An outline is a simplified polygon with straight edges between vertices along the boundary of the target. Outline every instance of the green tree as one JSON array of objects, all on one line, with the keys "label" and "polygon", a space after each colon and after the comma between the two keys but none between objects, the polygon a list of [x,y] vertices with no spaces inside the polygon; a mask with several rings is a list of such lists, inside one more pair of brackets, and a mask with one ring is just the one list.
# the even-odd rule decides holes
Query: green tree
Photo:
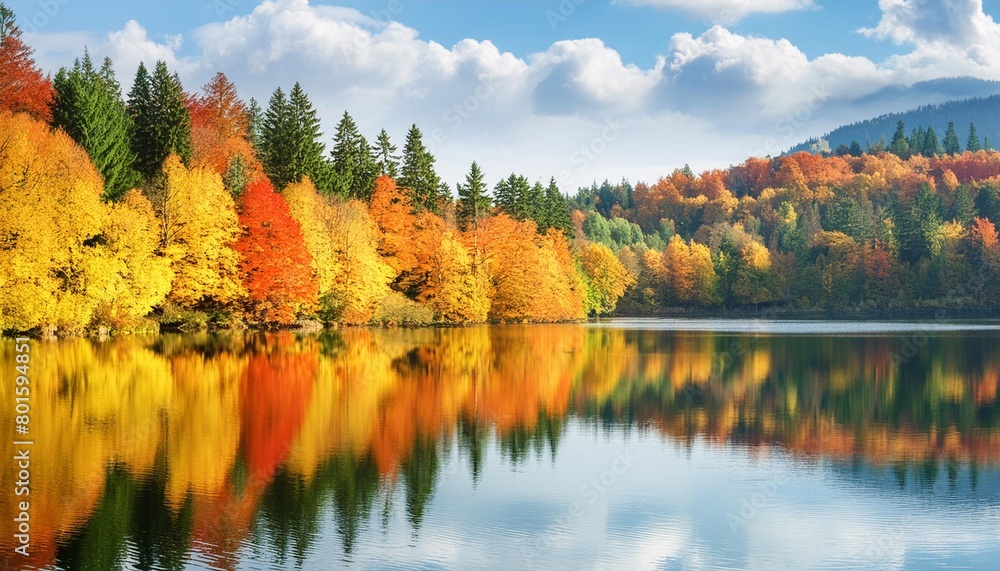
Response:
[{"label": "green tree", "polygon": [[903,121],[899,121],[897,124],[897,128],[890,142],[889,151],[902,158],[906,158],[909,154],[909,145],[905,133],[905,125]]},{"label": "green tree", "polygon": [[490,198],[487,194],[487,186],[484,181],[484,176],[478,164],[473,162],[467,175],[464,184],[460,182],[457,186],[458,201],[457,206],[457,219],[461,230],[467,230],[471,228],[478,231],[478,221],[490,213]]},{"label": "green tree", "polygon": [[982,149],[981,143],[976,131],[975,124],[970,122],[970,128],[966,148],[969,151],[974,152],[978,151]]},{"label": "green tree", "polygon": [[921,187],[917,195],[906,205],[900,207],[901,212],[897,215],[900,241],[900,256],[904,261],[915,263],[922,258],[929,257],[931,253],[940,228],[942,224],[942,219],[939,212],[940,204],[940,199],[931,189],[929,185],[925,183]]},{"label": "green tree", "polygon": [[957,154],[961,152],[961,145],[955,126],[955,122],[949,122],[944,141],[944,153],[952,155]]},{"label": "green tree", "polygon": [[398,148],[391,143],[389,136],[385,129],[382,129],[379,134],[376,140],[375,151],[375,158],[379,173],[394,179],[398,177],[399,171],[399,156],[395,154]]},{"label": "green tree", "polygon": [[262,146],[263,132],[264,112],[255,98],[251,98],[247,107],[247,121],[250,138],[250,141],[258,157],[262,157]]},{"label": "green tree", "polygon": [[942,149],[940,141],[933,127],[929,127],[925,134],[921,154],[928,157],[931,157],[941,153]]},{"label": "green tree", "polygon": [[183,88],[178,75],[170,73],[165,62],[157,61],[152,76],[141,62],[129,98],[128,110],[134,122],[132,149],[136,157],[136,170],[149,181],[159,173],[166,158],[172,154],[178,155],[185,161],[189,160],[192,151],[191,138],[191,119],[185,103]]},{"label": "green tree", "polygon": [[534,212],[530,204],[530,198],[532,194],[532,188],[526,177],[512,173],[509,177],[498,182],[494,189],[494,204],[512,217],[522,221],[533,217]]},{"label": "green tree", "polygon": [[441,181],[434,169],[435,158],[426,148],[422,139],[422,133],[414,123],[408,132],[403,152],[403,161],[400,180],[401,186],[407,190],[416,211],[425,210],[440,214],[439,200],[441,193]]},{"label": "green tree", "polygon": [[973,196],[969,186],[964,184],[959,186],[956,190],[952,207],[952,218],[961,223],[963,227],[968,228],[972,221],[978,214]]},{"label": "green tree", "polygon": [[360,134],[352,117],[345,111],[338,125],[334,140],[334,145],[331,151],[334,189],[334,193],[344,197],[369,201],[378,172],[378,167],[372,155],[372,151],[366,139]]},{"label": "green tree", "polygon": [[72,69],[61,68],[54,79],[55,97],[53,104],[53,124],[62,129],[86,150],[104,179],[104,199],[108,201],[120,199],[126,191],[138,185],[140,176],[134,169],[135,157],[130,143],[134,127],[132,120],[122,99],[120,86],[116,80],[111,60],[106,58],[99,72],[94,67],[89,52],[85,51],[84,57],[75,61]]},{"label": "green tree", "polygon": [[280,87],[272,94],[261,125],[261,139],[262,161],[266,175],[270,178],[276,189],[282,190],[289,184],[297,182],[306,176],[311,178],[318,190],[327,194],[333,189],[327,165],[323,159],[325,147],[321,141],[320,123],[316,112],[300,84],[296,83],[287,97]]},{"label": "green tree", "polygon": [[545,229],[554,228],[563,232],[569,237],[572,237],[573,231],[568,201],[558,188],[555,178],[553,176],[545,190],[544,201],[544,209],[545,213],[544,222]]}]

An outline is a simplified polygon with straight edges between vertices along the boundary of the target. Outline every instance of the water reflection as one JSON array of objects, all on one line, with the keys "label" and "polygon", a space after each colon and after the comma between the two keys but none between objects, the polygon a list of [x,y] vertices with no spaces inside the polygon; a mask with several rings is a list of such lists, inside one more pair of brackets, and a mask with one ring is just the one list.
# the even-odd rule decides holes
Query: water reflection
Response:
[{"label": "water reflection", "polygon": [[[313,336],[278,334],[161,336],[107,341],[72,340],[32,343],[31,565],[38,568],[115,569],[241,568],[255,560],[266,568],[330,568],[350,563],[431,561],[457,549],[454,529],[471,528],[490,534],[483,560],[444,559],[435,564],[447,568],[482,568],[498,561],[517,569],[568,553],[585,562],[640,543],[652,551],[651,568],[684,555],[689,567],[719,551],[708,567],[759,568],[804,562],[775,561],[759,532],[801,534],[775,515],[788,509],[792,519],[818,500],[846,495],[845,504],[881,494],[906,504],[926,501],[935,510],[970,510],[994,526],[1000,497],[997,391],[1000,380],[1000,336],[994,331],[871,331],[833,336],[696,331],[668,332],[644,324],[642,328],[567,325],[391,331],[356,329]],[[741,501],[787,472],[779,505],[738,533]],[[617,474],[616,459],[637,450],[645,462],[627,475],[636,488],[586,488],[589,475]],[[0,567],[13,568],[27,562],[13,551],[11,518],[4,518]],[[894,562],[899,546],[857,550],[866,561]],[[881,528],[918,526],[899,509]],[[4,393],[0,424],[13,425],[12,395]],[[572,501],[603,507],[603,512],[572,516]],[[7,342],[0,351],[0,366],[13,370],[13,347]],[[11,489],[17,471],[9,461],[2,466],[4,489]],[[3,513],[14,514],[15,496],[0,494]],[[843,504],[815,514],[834,521]],[[600,536],[602,549],[588,552],[587,540]],[[502,502],[492,490],[519,489]],[[979,552],[966,545],[958,562]]]}]

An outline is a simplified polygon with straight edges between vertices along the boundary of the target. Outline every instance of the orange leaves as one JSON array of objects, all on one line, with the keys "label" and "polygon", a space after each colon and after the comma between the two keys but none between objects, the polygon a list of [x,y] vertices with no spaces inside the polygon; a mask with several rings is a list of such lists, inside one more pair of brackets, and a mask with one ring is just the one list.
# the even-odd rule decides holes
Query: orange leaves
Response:
[{"label": "orange leaves", "polygon": [[7,110],[15,113],[24,112],[37,119],[48,122],[53,118],[50,106],[54,96],[54,92],[51,83],[36,66],[32,54],[32,50],[21,40],[21,32],[13,22],[11,13],[9,21],[6,16],[1,24],[6,28],[0,31],[0,95],[0,110]]},{"label": "orange leaves", "polygon": [[193,149],[192,162],[209,168],[221,175],[226,172],[234,158],[239,155],[254,175],[251,179],[263,171],[250,142],[250,128],[245,104],[238,96],[235,85],[220,71],[203,89],[205,95],[189,97],[186,102],[191,116],[192,127],[191,136]]},{"label": "orange leaves", "polygon": [[311,258],[306,248],[299,224],[293,219],[283,198],[275,192],[266,178],[248,186],[241,205],[239,219],[243,232],[235,247],[241,256],[240,271],[249,296],[249,315],[255,322],[289,324],[295,321],[297,313],[315,310],[317,303],[317,287],[311,272]]},{"label": "orange leaves", "polygon": [[552,233],[539,237],[532,221],[519,222],[504,213],[484,221],[480,229],[483,259],[495,291],[489,317],[498,321],[557,321],[583,318],[584,293],[579,276],[572,267],[567,243],[561,234]]},{"label": "orange leaves", "polygon": [[998,243],[998,233],[993,222],[985,218],[975,218],[971,230],[971,236],[974,244],[981,247],[985,250],[996,250]]}]

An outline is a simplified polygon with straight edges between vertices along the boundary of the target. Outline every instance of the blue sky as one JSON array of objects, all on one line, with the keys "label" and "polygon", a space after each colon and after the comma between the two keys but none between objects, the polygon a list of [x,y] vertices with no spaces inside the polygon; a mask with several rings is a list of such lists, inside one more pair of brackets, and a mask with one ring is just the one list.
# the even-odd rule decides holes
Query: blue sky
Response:
[{"label": "blue sky", "polygon": [[689,162],[696,170],[728,166],[754,154],[773,154],[839,124],[942,99],[942,94],[908,86],[922,81],[959,76],[1000,80],[1000,28],[991,15],[998,7],[975,0],[568,0],[557,1],[377,0],[208,0],[152,1],[10,0],[42,67],[53,72],[89,47],[97,56],[112,56],[126,91],[138,61],[166,60],[193,92],[220,68],[236,82],[243,96],[266,100],[273,88],[301,81],[320,111],[328,133],[346,108],[372,138],[384,126],[399,143],[410,123],[417,123],[431,141],[443,176],[454,184],[474,159],[482,163],[493,180],[517,170],[535,179],[560,178],[565,191],[601,179],[651,180]]}]

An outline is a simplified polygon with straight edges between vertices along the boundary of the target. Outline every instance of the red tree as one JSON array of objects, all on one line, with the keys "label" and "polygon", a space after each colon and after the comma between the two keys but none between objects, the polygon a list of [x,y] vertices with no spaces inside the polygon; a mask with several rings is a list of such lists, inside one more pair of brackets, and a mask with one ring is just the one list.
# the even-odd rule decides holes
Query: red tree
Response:
[{"label": "red tree", "polygon": [[248,186],[242,198],[239,219],[243,233],[235,247],[241,257],[240,267],[243,283],[249,295],[249,314],[252,320],[268,323],[288,324],[294,321],[297,313],[315,309],[317,302],[317,285],[311,272],[311,258],[306,248],[300,226],[292,217],[284,197],[274,192],[271,182],[263,178]]},{"label": "red tree", "polygon": [[20,29],[16,25],[13,12],[0,4],[0,109],[5,109],[15,113],[22,112],[27,113],[40,120],[50,123],[52,118],[50,106],[53,99],[53,90],[50,80],[38,69],[32,56],[33,50],[22,41]]}]

